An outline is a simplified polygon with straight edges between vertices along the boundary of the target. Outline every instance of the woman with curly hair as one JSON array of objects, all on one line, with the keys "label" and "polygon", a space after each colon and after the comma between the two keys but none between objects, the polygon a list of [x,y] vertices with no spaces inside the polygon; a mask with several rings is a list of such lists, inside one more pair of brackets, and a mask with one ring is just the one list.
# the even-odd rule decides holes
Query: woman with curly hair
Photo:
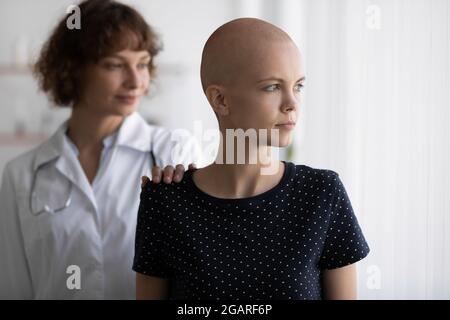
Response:
[{"label": "woman with curly hair", "polygon": [[43,48],[34,70],[41,88],[57,106],[71,107],[71,116],[51,138],[33,150],[18,157],[6,165],[0,193],[0,298],[37,299],[133,299],[135,295],[135,276],[131,269],[134,251],[134,241],[140,188],[139,178],[151,172],[156,183],[161,179],[161,171],[155,165],[164,167],[164,181],[181,180],[185,165],[194,162],[193,139],[174,141],[169,130],[147,124],[136,111],[138,104],[147,91],[155,72],[154,58],[160,50],[157,36],[141,15],[129,6],[108,0],[89,0],[80,3],[81,29],[69,29],[66,25],[67,14],[58,24]]}]

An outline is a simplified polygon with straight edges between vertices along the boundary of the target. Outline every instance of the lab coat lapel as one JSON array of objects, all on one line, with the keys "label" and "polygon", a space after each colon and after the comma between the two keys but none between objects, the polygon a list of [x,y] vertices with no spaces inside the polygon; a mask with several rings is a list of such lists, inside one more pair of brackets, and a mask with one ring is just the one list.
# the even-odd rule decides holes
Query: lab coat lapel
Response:
[{"label": "lab coat lapel", "polygon": [[55,167],[80,190],[89,200],[96,211],[98,210],[97,206],[94,193],[92,188],[78,160],[69,148],[66,145],[64,153],[56,162]]},{"label": "lab coat lapel", "polygon": [[55,166],[61,174],[71,181],[89,200],[96,211],[97,211],[97,206],[94,194],[92,188],[85,175],[78,160],[68,144],[64,137],[68,123],[64,123],[47,142],[42,145],[37,153],[34,164],[34,170],[43,163],[56,159]]}]

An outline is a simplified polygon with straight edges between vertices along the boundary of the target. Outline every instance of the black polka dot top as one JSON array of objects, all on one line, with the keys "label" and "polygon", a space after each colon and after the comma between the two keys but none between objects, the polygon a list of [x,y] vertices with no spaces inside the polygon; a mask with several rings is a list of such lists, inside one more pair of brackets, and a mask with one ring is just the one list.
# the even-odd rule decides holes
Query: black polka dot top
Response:
[{"label": "black polka dot top", "polygon": [[193,182],[191,170],[186,172],[182,182],[169,184],[148,184],[142,189],[137,226],[133,270],[144,275],[169,278],[171,283],[170,298],[211,300],[234,299],[321,299],[321,272],[325,269],[339,268],[359,261],[369,253],[369,248],[363,235],[345,189],[337,173],[330,170],[318,169],[286,162],[284,174],[279,184],[264,193],[249,198],[233,199],[220,199],[202,192]]}]

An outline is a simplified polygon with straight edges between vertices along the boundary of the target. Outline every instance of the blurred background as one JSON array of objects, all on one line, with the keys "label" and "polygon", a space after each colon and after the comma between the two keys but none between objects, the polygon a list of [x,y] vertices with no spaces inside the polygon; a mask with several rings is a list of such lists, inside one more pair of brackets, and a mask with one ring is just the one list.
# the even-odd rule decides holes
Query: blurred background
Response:
[{"label": "blurred background", "polygon": [[[282,150],[281,156],[297,163],[337,171],[349,194],[352,204],[372,251],[359,265],[359,298],[364,299],[450,299],[450,120],[450,82],[449,78],[450,0],[213,0],[136,0],[123,2],[136,7],[161,36],[165,48],[157,59],[159,73],[150,96],[143,101],[139,111],[149,121],[172,129],[183,128],[201,135],[216,127],[216,120],[201,90],[199,70],[202,47],[208,37],[218,26],[234,18],[249,16],[262,18],[279,26],[289,33],[302,52],[306,67],[306,85],[293,145],[289,150]],[[0,0],[0,174],[6,162],[37,145],[50,135],[69,115],[70,110],[53,107],[39,89],[27,66],[35,60],[44,41],[69,6],[78,2],[66,0]],[[215,156],[205,144],[205,165]]]}]

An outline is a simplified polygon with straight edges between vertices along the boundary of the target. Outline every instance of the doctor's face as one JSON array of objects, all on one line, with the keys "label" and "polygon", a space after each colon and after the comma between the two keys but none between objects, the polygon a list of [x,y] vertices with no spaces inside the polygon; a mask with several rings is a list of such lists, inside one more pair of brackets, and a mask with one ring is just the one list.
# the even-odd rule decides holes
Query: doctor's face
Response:
[{"label": "doctor's face", "polygon": [[150,79],[150,75],[148,66],[151,60],[150,54],[146,51],[134,51],[127,49],[115,53],[100,59],[97,63],[88,65],[85,69],[83,74],[81,88],[81,97],[75,107],[86,108],[93,112],[108,115],[126,116],[135,111],[142,97],[147,91]]}]

